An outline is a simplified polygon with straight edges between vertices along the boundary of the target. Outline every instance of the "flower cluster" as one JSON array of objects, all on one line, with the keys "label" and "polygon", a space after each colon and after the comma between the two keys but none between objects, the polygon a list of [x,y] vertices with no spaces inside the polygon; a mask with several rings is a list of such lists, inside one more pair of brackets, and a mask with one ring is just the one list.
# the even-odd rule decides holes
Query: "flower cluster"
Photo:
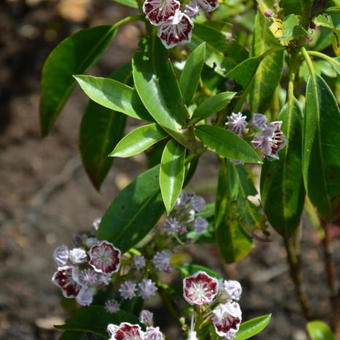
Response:
[{"label": "flower cluster", "polygon": [[185,6],[184,12],[180,10],[180,2],[176,0],[146,0],[143,5],[143,11],[152,25],[158,26],[158,36],[166,48],[171,48],[179,44],[190,41],[194,24],[193,24],[192,19],[198,15],[200,9],[210,12],[218,7],[218,0],[193,0]]},{"label": "flower cluster", "polygon": [[249,125],[246,119],[247,117],[240,112],[238,113],[233,113],[229,116],[226,124],[230,130],[241,136],[246,129],[250,128],[254,131],[255,135],[251,142],[253,146],[257,148],[266,156],[276,159],[278,159],[278,152],[284,147],[286,143],[286,139],[281,130],[282,121],[275,121],[268,123],[267,117],[264,115],[259,113],[255,113],[252,118],[251,122]]},{"label": "flower cluster", "polygon": [[163,227],[164,232],[170,235],[181,235],[185,234],[189,231],[194,231],[198,234],[202,233],[207,229],[208,225],[208,221],[205,219],[197,215],[205,206],[206,203],[203,197],[193,194],[189,194],[183,191],[177,201],[175,206],[166,220]]},{"label": "flower cluster", "polygon": [[146,330],[144,332],[139,325],[135,324],[131,324],[127,322],[123,322],[118,325],[112,324],[107,325],[107,331],[110,336],[110,340],[165,340],[164,334],[160,331],[159,327],[153,327],[153,313],[147,310],[142,310],[139,318],[140,322],[146,326]]},{"label": "flower cluster", "polygon": [[111,243],[106,241],[97,241],[88,248],[85,242],[80,248],[80,246],[70,249],[64,245],[55,249],[53,256],[58,267],[52,278],[52,282],[61,288],[63,295],[67,298],[75,298],[80,305],[89,305],[93,302],[93,297],[99,288],[109,284],[113,274],[119,270],[121,258],[121,251]]},{"label": "flower cluster", "polygon": [[[242,313],[239,305],[237,301],[241,298],[242,290],[240,283],[237,281],[229,280],[220,280],[220,281],[203,271],[199,271],[193,275],[185,278],[183,281],[183,296],[188,303],[195,306],[204,306],[211,310],[210,317],[217,335],[226,339],[233,339],[238,331],[242,318]],[[189,339],[194,338],[195,332],[192,326],[189,332]]]}]

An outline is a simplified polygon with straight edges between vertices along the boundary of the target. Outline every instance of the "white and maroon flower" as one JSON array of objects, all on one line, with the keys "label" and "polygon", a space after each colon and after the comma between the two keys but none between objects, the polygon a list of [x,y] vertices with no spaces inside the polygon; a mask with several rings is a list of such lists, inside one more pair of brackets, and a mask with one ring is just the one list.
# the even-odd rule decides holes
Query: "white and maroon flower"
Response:
[{"label": "white and maroon flower", "polygon": [[222,301],[235,300],[239,300],[242,294],[242,289],[241,285],[238,281],[234,280],[223,280],[220,284],[219,291],[219,295]]},{"label": "white and maroon flower", "polygon": [[168,250],[162,250],[164,251],[157,252],[153,257],[152,261],[157,269],[161,271],[163,271],[170,272],[172,269],[170,261],[171,257],[171,252]]},{"label": "white and maroon flower", "polygon": [[114,299],[110,299],[105,302],[105,310],[110,313],[114,313],[118,311],[119,311],[120,307],[119,303]]},{"label": "white and maroon flower", "polygon": [[143,11],[150,22],[152,24],[157,26],[161,25],[170,20],[174,17],[175,13],[179,10],[180,6],[180,2],[176,0],[146,0],[143,5]]},{"label": "white and maroon flower", "polygon": [[64,297],[69,298],[73,298],[77,296],[81,288],[81,286],[74,280],[72,275],[73,271],[73,267],[71,266],[66,266],[62,267],[59,267],[57,273],[56,271],[52,277],[52,282],[61,288]]},{"label": "white and maroon flower", "polygon": [[153,313],[151,311],[147,310],[142,310],[140,313],[139,317],[139,321],[145,325],[148,326],[152,326],[153,324]]},{"label": "white and maroon flower", "polygon": [[87,261],[87,256],[86,251],[82,248],[74,248],[69,251],[69,260],[74,264],[78,264],[83,263]]},{"label": "white and maroon flower", "polygon": [[218,0],[197,0],[199,7],[208,12],[210,12],[216,9],[218,6],[219,5]]},{"label": "white and maroon flower", "polygon": [[119,291],[119,292],[123,299],[132,299],[136,294],[136,283],[135,283],[131,281],[126,281],[120,286]]},{"label": "white and maroon flower", "polygon": [[158,30],[158,36],[161,40],[164,46],[168,49],[173,47],[179,44],[189,42],[191,39],[193,24],[190,18],[185,14],[179,11],[177,11],[172,19],[161,25]]},{"label": "white and maroon flower", "polygon": [[275,121],[270,123],[259,133],[255,137],[252,141],[253,146],[260,149],[263,154],[273,158],[278,159],[278,152],[286,145],[286,140],[281,130],[282,121]]},{"label": "white and maroon flower", "polygon": [[53,258],[56,263],[59,267],[64,266],[68,263],[69,259],[69,250],[67,246],[65,244],[54,249],[53,256]]},{"label": "white and maroon flower", "polygon": [[144,335],[144,340],[164,340],[164,334],[160,331],[159,327],[147,327],[145,332]]},{"label": "white and maroon flower", "polygon": [[257,128],[262,130],[266,127],[267,123],[267,117],[263,114],[258,113],[254,113],[252,118],[252,122],[253,126]]},{"label": "white and maroon flower", "polygon": [[185,278],[183,281],[183,294],[185,299],[189,304],[193,305],[197,305],[210,304],[216,296],[218,292],[218,283],[217,279],[213,278],[203,271],[199,271],[193,275]]},{"label": "white and maroon flower", "polygon": [[233,339],[238,331],[242,318],[242,313],[239,304],[235,302],[228,302],[224,304],[219,304],[213,311],[213,315],[212,319],[215,330],[218,336],[228,339]]},{"label": "white and maroon flower", "polygon": [[113,273],[118,271],[120,264],[120,260],[121,254],[120,250],[113,246],[114,245],[107,241],[102,241],[90,247],[89,253],[90,259],[89,264],[93,267],[95,271],[104,273],[108,274]]},{"label": "white and maroon flower", "polygon": [[139,293],[140,295],[143,299],[147,299],[154,295],[157,291],[158,289],[156,285],[152,280],[148,279],[144,279],[141,283],[138,284],[139,289]]},{"label": "white and maroon flower", "polygon": [[142,255],[134,255],[133,260],[133,264],[136,269],[140,270],[144,268],[146,264],[145,257]]},{"label": "white and maroon flower", "polygon": [[208,221],[205,219],[201,217],[197,217],[194,222],[194,229],[196,233],[200,234],[204,232],[208,227]]},{"label": "white and maroon flower", "polygon": [[239,135],[243,134],[242,133],[246,128],[248,124],[246,120],[247,117],[240,112],[238,113],[233,113],[229,116],[228,117],[228,121],[226,124],[228,127],[228,129],[234,132]]},{"label": "white and maroon flower", "polygon": [[125,322],[119,325],[119,326],[111,324],[107,325],[107,330],[110,335],[110,340],[143,340],[144,336],[144,333],[139,325],[132,324]]}]

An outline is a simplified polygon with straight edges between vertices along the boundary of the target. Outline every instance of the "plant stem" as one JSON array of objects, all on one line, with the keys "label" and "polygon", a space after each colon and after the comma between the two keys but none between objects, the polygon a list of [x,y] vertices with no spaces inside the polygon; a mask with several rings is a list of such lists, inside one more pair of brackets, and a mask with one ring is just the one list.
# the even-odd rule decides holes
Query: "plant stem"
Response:
[{"label": "plant stem", "polygon": [[330,294],[329,298],[330,300],[331,312],[332,310],[331,324],[334,330],[339,333],[340,331],[340,296],[338,290],[339,289],[337,279],[336,269],[332,260],[332,253],[330,247],[330,239],[329,234],[327,228],[327,224],[324,220],[320,221],[324,231],[324,236],[322,239],[323,252],[324,256],[325,267]]},{"label": "plant stem", "polygon": [[294,283],[297,296],[301,306],[304,316],[308,321],[313,319],[309,303],[305,289],[303,283],[303,277],[301,269],[301,264],[300,257],[298,253],[297,248],[295,244],[295,238],[294,236],[290,238],[284,238],[284,242],[287,254],[287,259],[290,270],[290,274],[291,278]]},{"label": "plant stem", "polygon": [[112,31],[115,30],[119,28],[125,24],[133,21],[144,20],[144,17],[141,15],[138,15],[134,16],[129,16],[119,21],[112,25],[113,26],[109,29]]},{"label": "plant stem", "polygon": [[315,56],[321,58],[322,58],[332,64],[336,66],[340,67],[340,63],[336,60],[334,58],[330,57],[327,55],[323,53],[316,51],[308,51],[307,53],[310,55]]}]

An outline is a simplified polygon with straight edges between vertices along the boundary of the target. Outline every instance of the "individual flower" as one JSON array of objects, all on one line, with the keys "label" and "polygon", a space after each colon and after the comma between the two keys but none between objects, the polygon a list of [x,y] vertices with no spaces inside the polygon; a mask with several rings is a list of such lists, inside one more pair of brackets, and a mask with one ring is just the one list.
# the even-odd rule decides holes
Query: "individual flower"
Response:
[{"label": "individual flower", "polygon": [[228,115],[228,120],[226,124],[228,127],[228,129],[234,132],[239,135],[243,134],[242,133],[246,128],[248,124],[246,120],[247,117],[240,112],[238,113],[232,113],[229,117]]},{"label": "individual flower", "polygon": [[208,12],[210,12],[216,9],[218,6],[219,5],[218,0],[197,0],[198,5],[204,10]]},{"label": "individual flower", "polygon": [[201,217],[197,217],[194,222],[194,229],[196,233],[200,234],[204,232],[208,227],[208,221],[205,219]]},{"label": "individual flower", "polygon": [[143,11],[151,24],[158,26],[163,24],[173,18],[176,13],[180,7],[180,2],[176,0],[146,0],[143,5]]},{"label": "individual flower", "polygon": [[113,273],[118,271],[120,264],[120,258],[121,254],[120,250],[113,246],[110,242],[106,241],[102,241],[90,247],[89,253],[90,259],[89,264],[93,267],[95,271],[105,273]]},{"label": "individual flower", "polygon": [[275,121],[270,123],[259,133],[255,137],[252,141],[253,146],[260,149],[263,154],[270,157],[278,159],[278,152],[286,145],[286,140],[281,130],[282,121]]},{"label": "individual flower", "polygon": [[145,257],[141,255],[134,255],[133,260],[133,264],[136,269],[140,270],[144,268],[146,264]]},{"label": "individual flower", "polygon": [[157,269],[161,271],[163,271],[170,272],[172,269],[170,262],[171,256],[171,252],[168,250],[162,250],[164,251],[157,252],[153,257],[152,261]]},{"label": "individual flower", "polygon": [[219,291],[219,295],[221,299],[226,301],[231,300],[237,300],[237,302],[240,298],[242,293],[242,289],[241,285],[238,281],[234,280],[224,280],[220,282]]},{"label": "individual flower", "polygon": [[114,313],[118,311],[119,311],[120,307],[119,303],[114,299],[110,299],[105,302],[105,310],[110,313]]},{"label": "individual flower", "polygon": [[153,324],[153,313],[151,311],[147,310],[142,310],[140,313],[139,317],[139,321],[145,325],[148,326],[152,326]]},{"label": "individual flower", "polygon": [[93,297],[95,293],[96,292],[94,288],[85,286],[82,286],[79,292],[76,297],[76,301],[77,301],[79,305],[83,306],[87,306],[91,305],[93,301]]},{"label": "individual flower", "polygon": [[189,304],[193,305],[197,305],[210,304],[216,296],[218,292],[218,283],[217,279],[213,278],[203,271],[199,271],[193,275],[185,278],[183,281],[183,294],[185,299]]},{"label": "individual flower", "polygon": [[191,39],[193,24],[190,18],[185,14],[179,11],[177,11],[171,20],[169,20],[161,25],[158,30],[158,36],[161,40],[164,46],[168,49],[182,43],[189,42]]},{"label": "individual flower", "polygon": [[61,288],[64,297],[69,298],[73,298],[77,296],[81,288],[81,287],[73,278],[72,274],[73,270],[73,266],[64,266],[57,269],[59,270],[53,274],[52,278],[52,282],[56,285]]},{"label": "individual flower", "polygon": [[254,113],[252,118],[252,122],[253,126],[257,128],[262,130],[266,127],[267,123],[267,117],[263,114],[258,113]]},{"label": "individual flower", "polygon": [[157,291],[158,289],[156,285],[152,280],[148,279],[144,279],[141,283],[138,284],[139,292],[140,296],[144,299],[147,299],[154,295]]},{"label": "individual flower", "polygon": [[224,304],[219,304],[213,311],[213,315],[212,319],[215,330],[218,336],[223,337],[227,339],[233,339],[239,329],[240,324],[242,319],[242,313],[239,304],[235,302],[228,302]]},{"label": "individual flower", "polygon": [[110,336],[110,340],[143,340],[144,336],[144,332],[141,329],[139,325],[131,324],[126,322],[122,322],[119,326],[111,324],[107,325],[107,330]]},{"label": "individual flower", "polygon": [[86,251],[82,248],[74,248],[69,251],[69,260],[74,264],[78,264],[83,263],[87,261],[87,256]]},{"label": "individual flower", "polygon": [[192,195],[190,199],[190,202],[193,209],[198,212],[202,210],[206,204],[206,203],[205,199],[201,196],[197,195]]},{"label": "individual flower", "polygon": [[68,262],[69,258],[69,250],[67,246],[65,244],[54,249],[53,256],[53,258],[56,263],[59,267],[65,266]]},{"label": "individual flower", "polygon": [[198,4],[196,0],[193,0],[185,6],[185,8],[184,13],[190,18],[194,18],[198,15],[200,10],[200,6]]},{"label": "individual flower", "polygon": [[163,334],[160,330],[159,327],[147,327],[145,332],[144,335],[144,340],[163,340],[165,339]]},{"label": "individual flower", "polygon": [[119,292],[123,299],[132,299],[136,294],[136,283],[135,283],[131,281],[126,281],[120,286],[119,291]]},{"label": "individual flower", "polygon": [[167,218],[164,224],[164,228],[165,232],[171,235],[178,233],[181,229],[181,225],[179,221],[176,218],[170,217],[168,218]]}]

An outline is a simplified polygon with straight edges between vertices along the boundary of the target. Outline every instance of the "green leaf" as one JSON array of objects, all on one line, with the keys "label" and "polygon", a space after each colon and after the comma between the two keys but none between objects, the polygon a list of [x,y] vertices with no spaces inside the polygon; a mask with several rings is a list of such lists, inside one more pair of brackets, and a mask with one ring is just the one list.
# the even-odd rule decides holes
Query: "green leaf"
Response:
[{"label": "green leaf", "polygon": [[142,120],[153,121],[152,117],[148,113],[140,100],[136,91],[129,86],[113,79],[82,75],[78,75],[73,77],[75,78],[82,89],[90,99],[105,107],[125,114],[131,117]]},{"label": "green leaf", "polygon": [[228,42],[225,35],[218,30],[206,24],[195,23],[192,36],[192,45],[195,46],[205,41],[207,45],[207,53],[206,64],[215,70],[215,72],[223,76],[231,69],[248,57],[248,53],[246,49],[235,41]]},{"label": "green leaf", "polygon": [[256,57],[251,57],[243,61],[227,73],[225,77],[230,78],[240,85],[245,89],[246,89],[253,79],[254,76],[259,66],[262,59],[262,58],[263,57],[260,56]]},{"label": "green leaf", "polygon": [[193,264],[177,264],[176,263],[175,268],[181,272],[184,277],[192,275],[199,271],[203,271],[207,273],[209,275],[218,279],[222,279],[223,277],[222,275],[204,266]]},{"label": "green leaf", "polygon": [[138,2],[135,0],[112,0],[115,2],[123,5],[126,6],[136,9],[138,9]]},{"label": "green leaf", "polygon": [[171,139],[166,145],[163,152],[161,160],[160,173],[160,185],[162,196],[167,212],[170,213],[181,191],[184,182],[185,174],[185,168],[184,166],[186,149],[175,141]]},{"label": "green leaf", "polygon": [[321,215],[326,216],[330,214],[334,207],[334,212],[338,211],[335,205],[339,204],[340,188],[340,113],[334,96],[325,81],[319,76],[312,75],[308,81],[306,92],[306,99],[304,133],[303,162],[303,174],[304,182],[307,193],[314,205],[316,205]]},{"label": "green leaf", "polygon": [[262,167],[261,178],[261,195],[263,206],[269,221],[276,231],[280,233],[283,237],[289,237],[299,226],[301,215],[303,209],[305,192],[303,184],[302,173],[302,114],[298,102],[294,99],[291,105],[285,105],[280,114],[279,119],[283,121],[282,130],[287,139],[287,144],[279,153],[279,160],[270,161],[266,159]]},{"label": "green leaf", "polygon": [[139,127],[132,131],[127,135],[116,145],[115,149],[111,152],[109,156],[114,157],[130,157],[140,153],[144,151],[159,141],[167,137],[167,134],[157,125],[154,123],[152,124],[146,125]]},{"label": "green leaf", "polygon": [[86,72],[98,59],[105,50],[114,36],[116,31],[113,26],[102,26],[94,27],[80,31],[62,41],[49,55],[44,65],[42,73],[41,86],[40,119],[40,123],[43,136],[46,136],[50,131],[57,117],[75,86],[75,81],[72,75]]},{"label": "green leaf", "polygon": [[65,324],[61,326],[56,326],[56,328],[68,331],[77,332],[84,332],[94,334],[106,339],[107,337],[107,333],[106,329],[108,324],[111,323],[118,324],[122,322],[138,323],[138,318],[130,313],[124,311],[120,311],[116,313],[110,313],[105,310],[104,306],[91,305],[87,307],[83,307],[77,310],[71,318],[67,320]]},{"label": "green leaf", "polygon": [[306,327],[309,335],[311,338],[311,340],[334,340],[334,337],[328,325],[322,321],[315,320],[317,321],[314,321],[308,322]]},{"label": "green leaf", "polygon": [[244,322],[240,325],[240,328],[234,340],[245,340],[250,338],[256,335],[266,328],[269,323],[271,319],[271,314],[267,314],[259,317],[254,318],[248,321]]},{"label": "green leaf", "polygon": [[282,38],[279,39],[282,41],[288,41],[300,38],[308,35],[308,32],[301,26],[299,17],[295,14],[290,14],[283,22],[283,34]]},{"label": "green leaf", "polygon": [[238,193],[238,186],[236,169],[231,163],[225,160],[221,160],[221,166],[219,176],[216,203],[215,220],[216,240],[218,247],[223,258],[227,263],[231,263],[239,261],[247,255],[252,250],[252,240],[244,231],[238,218],[238,207],[235,203]]},{"label": "green leaf", "polygon": [[66,331],[61,335],[60,340],[87,340],[89,339],[86,333],[82,332],[68,331]]},{"label": "green leaf", "polygon": [[207,99],[196,108],[191,119],[191,123],[195,123],[212,115],[215,114],[220,111],[227,105],[228,105],[233,98],[236,94],[236,92],[223,92]]},{"label": "green leaf", "polygon": [[290,14],[299,14],[307,16],[313,3],[313,0],[281,0],[280,5],[281,8],[283,8],[283,12],[285,16],[289,15]]},{"label": "green leaf", "polygon": [[[283,51],[278,51],[265,56],[258,68],[253,79],[253,84],[250,93],[251,112],[265,112],[270,107],[275,90],[279,84],[281,78],[283,63]],[[260,56],[267,51],[280,45],[278,41],[272,34],[269,29],[269,22],[259,13],[258,13],[255,20],[254,40],[253,47],[253,54],[256,56]]]},{"label": "green leaf", "polygon": [[336,28],[332,19],[332,16],[330,15],[320,14],[313,20],[315,24],[315,25],[327,28],[335,32]]},{"label": "green leaf", "polygon": [[206,45],[204,41],[203,43],[196,47],[194,51],[190,54],[185,64],[185,66],[181,74],[180,79],[179,85],[182,93],[185,104],[189,105],[191,102],[199,83],[201,73],[203,66],[205,62],[206,52]]},{"label": "green leaf", "polygon": [[151,48],[151,56],[147,53],[139,52],[135,53],[133,60],[133,73],[134,83],[138,93],[143,103],[151,115],[158,124],[173,131],[179,130],[184,123],[187,117],[187,112],[185,108],[171,62],[168,59],[165,49],[160,43],[158,38],[154,38]]},{"label": "green leaf", "polygon": [[164,211],[159,185],[159,165],[141,174],[117,195],[105,213],[103,217],[97,232],[97,237],[102,240],[108,240],[124,252],[131,248],[144,238],[158,221]]},{"label": "green leaf", "polygon": [[195,128],[195,134],[203,143],[206,146],[212,151],[218,154],[223,157],[229,158],[229,159],[241,161],[249,163],[256,163],[260,165],[261,161],[255,150],[245,141],[234,133],[220,127],[206,125],[202,125]]},{"label": "green leaf", "polygon": [[[112,160],[107,155],[115,146],[122,136],[124,131],[126,120],[126,116],[118,112],[113,111],[102,106],[90,100],[81,122],[80,131],[79,144],[82,161],[88,175],[95,187],[99,190],[101,184],[105,178],[112,164]],[[131,77],[131,65],[127,64],[113,72],[112,77],[125,82]]]}]

